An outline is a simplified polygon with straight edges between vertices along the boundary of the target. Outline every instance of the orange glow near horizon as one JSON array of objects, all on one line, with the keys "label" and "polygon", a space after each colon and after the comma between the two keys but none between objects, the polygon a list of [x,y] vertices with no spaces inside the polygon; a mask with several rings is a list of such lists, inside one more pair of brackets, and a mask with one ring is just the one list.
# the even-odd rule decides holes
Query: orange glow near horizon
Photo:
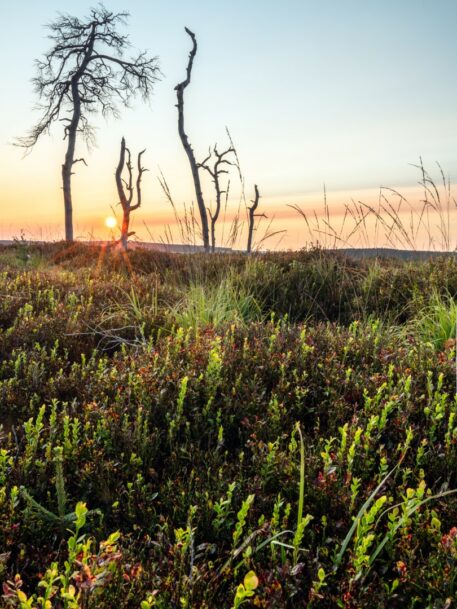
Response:
[{"label": "orange glow near horizon", "polygon": [[[282,196],[261,196],[261,207],[267,218],[259,218],[255,233],[255,241],[264,249],[299,249],[316,243],[324,247],[394,247],[412,250],[412,245],[396,231],[390,239],[386,237],[386,230],[373,214],[360,224],[359,230],[352,234],[352,228],[357,220],[347,212],[361,205],[378,209],[380,190],[375,188],[353,190],[327,190],[325,200],[323,192],[289,194]],[[19,205],[13,200],[0,220],[0,239],[11,239],[20,235],[23,230],[26,238],[32,240],[57,241],[63,238],[63,215],[60,201],[56,192],[52,202],[48,199],[41,212],[38,205],[27,214],[13,214],[16,209],[24,212],[28,204]],[[442,224],[438,213],[431,214],[427,220],[428,226],[418,224],[422,207],[423,191],[419,186],[406,186],[397,188],[406,201],[398,212],[399,218],[409,232],[413,219],[414,249],[446,249],[441,232],[449,224],[449,236],[457,235],[457,208],[451,198],[449,210],[444,204],[443,213],[446,226]],[[138,240],[146,242],[201,243],[201,236],[186,234],[169,205],[163,199],[150,193],[139,210],[131,216],[131,226]],[[106,229],[115,230],[119,225],[114,214],[106,214],[107,204],[85,193],[77,197],[74,210],[75,239],[86,241],[107,239]],[[243,203],[239,205],[239,199],[228,200],[227,213],[221,213],[216,232],[218,246],[244,249],[247,233],[246,215]],[[383,196],[397,209],[399,197],[386,189]],[[239,209],[238,239],[231,241],[232,228]],[[184,204],[177,204],[177,214],[182,222],[184,213]],[[297,211],[294,206],[299,207],[306,215],[308,222]],[[453,250],[457,244],[454,237],[448,245]],[[451,183],[451,192],[456,188]]]}]

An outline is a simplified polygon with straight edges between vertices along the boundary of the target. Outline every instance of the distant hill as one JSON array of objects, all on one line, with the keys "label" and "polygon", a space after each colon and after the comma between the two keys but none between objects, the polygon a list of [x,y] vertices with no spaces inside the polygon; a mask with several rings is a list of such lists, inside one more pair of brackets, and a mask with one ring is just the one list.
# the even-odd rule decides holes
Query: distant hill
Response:
[{"label": "distant hill", "polygon": [[404,260],[427,260],[431,258],[435,258],[445,256],[457,256],[457,252],[447,252],[419,250],[404,250],[389,248],[345,248],[343,249],[331,250],[337,252],[342,253],[350,257],[357,259],[370,258],[394,258]]},{"label": "distant hill", "polygon": [[[204,253],[204,246],[188,244],[173,244],[149,242],[143,242],[129,241],[129,249],[136,249],[140,248],[162,252],[179,253]],[[112,243],[113,242],[100,240],[82,241],[78,241],[78,243],[84,243],[88,245],[94,245],[98,246]],[[216,247],[216,253],[229,253],[235,251],[230,248]],[[13,245],[19,241],[16,240],[0,240],[0,245],[8,246],[9,245]],[[26,241],[26,243],[34,244],[43,243],[42,241],[34,240]]]},{"label": "distant hill", "polygon": [[[393,258],[403,260],[425,260],[445,256],[457,257],[457,251],[451,252],[432,251],[422,250],[404,250],[389,248],[342,248],[340,249],[330,249],[326,251],[343,254],[354,259],[375,258]],[[204,249],[202,245],[184,244],[174,244],[151,242],[141,242],[131,241],[128,246],[132,249],[137,249],[141,248],[163,252],[176,253],[203,253]],[[241,253],[241,251],[236,249],[221,247],[216,247],[216,253]],[[88,245],[103,245],[111,242],[99,240],[91,241],[79,241]],[[13,240],[0,240],[0,245],[12,245],[18,241]],[[30,241],[30,243],[42,243],[39,241]]]}]

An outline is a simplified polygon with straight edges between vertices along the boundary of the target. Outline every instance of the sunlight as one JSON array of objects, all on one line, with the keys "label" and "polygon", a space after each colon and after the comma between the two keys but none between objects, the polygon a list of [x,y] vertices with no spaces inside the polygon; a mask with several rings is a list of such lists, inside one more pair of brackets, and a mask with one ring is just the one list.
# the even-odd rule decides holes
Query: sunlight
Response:
[{"label": "sunlight", "polygon": [[117,224],[117,222],[116,218],[112,216],[109,216],[105,218],[105,224],[108,228],[112,229],[116,228]]}]

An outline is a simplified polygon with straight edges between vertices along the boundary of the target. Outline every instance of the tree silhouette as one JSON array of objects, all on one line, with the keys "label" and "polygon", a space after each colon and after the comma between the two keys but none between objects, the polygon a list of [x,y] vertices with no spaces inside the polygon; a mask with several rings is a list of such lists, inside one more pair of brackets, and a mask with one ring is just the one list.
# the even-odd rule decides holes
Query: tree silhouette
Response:
[{"label": "tree silhouette", "polygon": [[223,168],[223,165],[234,165],[234,163],[228,160],[226,157],[235,153],[234,148],[230,147],[220,153],[217,149],[217,145],[215,145],[213,151],[215,159],[212,166],[209,165],[212,155],[211,150],[207,157],[202,162],[198,164],[198,167],[206,170],[211,177],[214,184],[216,195],[216,203],[214,212],[208,209],[209,217],[210,215],[211,250],[214,254],[216,246],[215,228],[221,211],[222,195],[228,193],[229,188],[228,184],[226,190],[221,189],[221,178],[223,174],[228,174],[227,170]]},{"label": "tree silhouette", "polygon": [[253,235],[255,228],[255,217],[263,217],[267,218],[265,214],[260,214],[256,213],[259,204],[260,196],[259,190],[257,185],[254,186],[255,194],[255,198],[251,201],[252,205],[247,208],[248,214],[248,234],[247,249],[246,251],[249,255],[252,251],[253,239]]},{"label": "tree silhouette", "polygon": [[96,9],[92,9],[89,16],[83,20],[69,15],[61,15],[48,26],[53,46],[43,59],[37,61],[37,75],[34,79],[35,89],[39,96],[42,116],[27,136],[18,139],[17,144],[30,150],[44,133],[48,133],[53,123],[58,120],[65,122],[64,139],[68,141],[65,160],[62,166],[62,175],[65,217],[65,239],[73,241],[73,214],[71,180],[74,165],[85,160],[75,158],[75,147],[78,133],[89,144],[94,141],[94,130],[89,119],[97,113],[119,117],[119,105],[126,107],[135,95],[140,94],[145,100],[149,98],[153,85],[158,79],[160,73],[156,58],[149,57],[145,51],[127,60],[122,56],[130,44],[128,37],[118,32],[118,26],[126,23],[128,12],[112,13],[100,5]]},{"label": "tree silhouette", "polygon": [[188,137],[185,131],[184,118],[184,91],[191,82],[191,76],[194,58],[197,52],[197,43],[195,34],[186,27],[185,30],[192,40],[192,48],[190,52],[186,72],[186,79],[178,84],[175,88],[177,95],[178,121],[178,130],[182,144],[187,155],[191,169],[199,212],[201,222],[201,226],[204,248],[206,252],[210,251],[209,229],[208,218],[203,196],[199,172],[199,166],[195,158],[194,152],[189,142]]},{"label": "tree silhouette", "polygon": [[[141,192],[141,182],[143,173],[148,170],[142,166],[141,158],[145,151],[144,149],[138,154],[137,161],[137,177],[135,187],[133,184],[133,169],[130,150],[126,146],[125,138],[122,137],[119,162],[115,174],[115,179],[121,206],[123,211],[123,218],[121,230],[121,237],[120,241],[125,250],[127,249],[129,236],[136,234],[133,232],[129,232],[130,218],[130,214],[141,206],[142,199]],[[125,166],[127,170],[128,177],[126,181],[121,177]],[[133,204],[134,189],[136,192],[136,203]]]}]

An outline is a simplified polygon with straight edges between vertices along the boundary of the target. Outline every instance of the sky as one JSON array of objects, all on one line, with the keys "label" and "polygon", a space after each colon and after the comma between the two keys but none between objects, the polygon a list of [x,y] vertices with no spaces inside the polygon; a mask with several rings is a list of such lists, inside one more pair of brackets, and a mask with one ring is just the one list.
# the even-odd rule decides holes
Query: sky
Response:
[{"label": "sky", "polygon": [[[261,209],[268,217],[257,230],[258,241],[273,218],[270,230],[286,231],[268,241],[270,247],[299,248],[309,240],[304,220],[287,205],[298,205],[309,214],[323,214],[324,183],[331,217],[338,225],[346,205],[358,200],[372,204],[378,200],[379,186],[389,186],[407,194],[412,204],[420,206],[419,171],[414,166],[421,157],[433,176],[438,180],[437,160],[453,183],[457,172],[457,78],[455,74],[457,6],[456,0],[233,0],[228,3],[203,0],[106,0],[105,7],[116,12],[128,9],[130,16],[126,29],[134,49],[146,49],[158,58],[163,75],[148,105],[137,99],[119,120],[96,118],[97,146],[88,152],[80,140],[75,155],[85,157],[89,167],[77,164],[72,182],[76,236],[83,238],[108,238],[105,218],[118,210],[114,176],[122,135],[134,154],[146,147],[142,208],[135,213],[134,228],[141,239],[163,239],[165,225],[174,226],[173,213],[156,177],[163,172],[180,213],[195,199],[189,166],[178,135],[175,85],[184,78],[190,44],[184,25],[195,31],[199,46],[190,84],[185,93],[186,129],[198,159],[203,159],[211,145],[227,146],[226,126],[230,129],[240,160],[248,203],[257,183],[261,193]],[[28,156],[13,144],[16,137],[24,135],[39,118],[31,79],[35,72],[34,63],[50,46],[45,25],[54,19],[59,11],[84,17],[93,3],[76,0],[16,0],[13,4],[1,0],[0,75],[3,89],[0,98],[0,238],[9,239],[23,231],[31,238],[57,239],[63,236],[63,208],[60,171],[65,151],[62,123],[56,123],[49,136],[45,134]],[[238,178],[232,173],[227,222],[236,212],[242,194]],[[205,180],[205,199],[208,206],[215,200],[211,183]]]}]

